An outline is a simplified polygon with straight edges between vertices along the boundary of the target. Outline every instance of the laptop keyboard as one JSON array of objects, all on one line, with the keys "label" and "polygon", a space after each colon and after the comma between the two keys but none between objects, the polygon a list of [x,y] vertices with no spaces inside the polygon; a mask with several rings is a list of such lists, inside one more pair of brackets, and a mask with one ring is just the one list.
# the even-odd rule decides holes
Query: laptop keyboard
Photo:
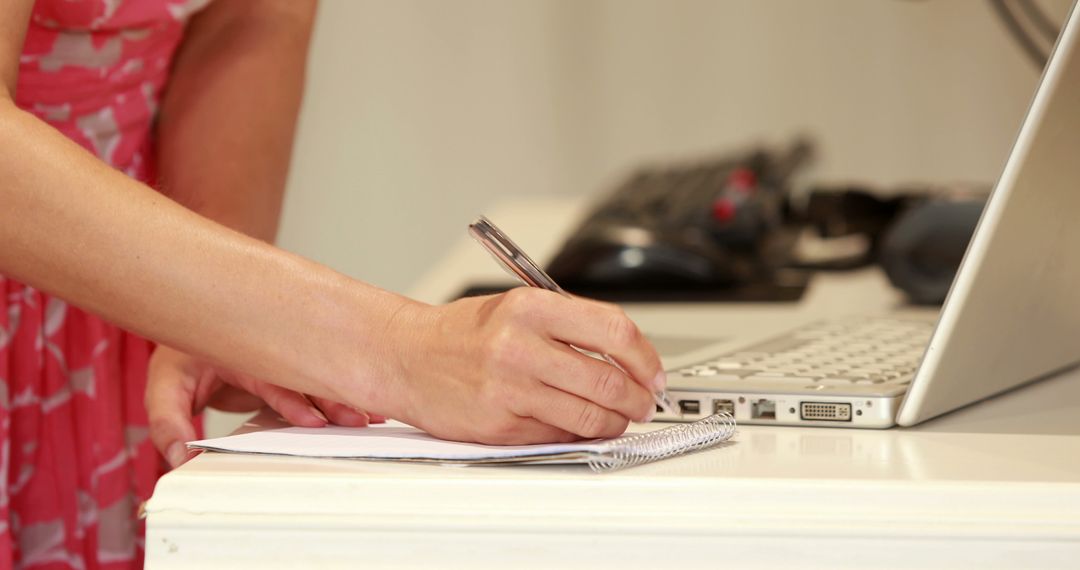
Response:
[{"label": "laptop keyboard", "polygon": [[883,387],[902,386],[910,383],[921,360],[934,326],[932,322],[887,318],[854,318],[817,323],[796,329],[784,335],[678,370],[683,377],[707,377],[720,380],[738,380],[787,384],[793,388],[820,389],[829,386],[851,386],[855,384],[877,384]]}]

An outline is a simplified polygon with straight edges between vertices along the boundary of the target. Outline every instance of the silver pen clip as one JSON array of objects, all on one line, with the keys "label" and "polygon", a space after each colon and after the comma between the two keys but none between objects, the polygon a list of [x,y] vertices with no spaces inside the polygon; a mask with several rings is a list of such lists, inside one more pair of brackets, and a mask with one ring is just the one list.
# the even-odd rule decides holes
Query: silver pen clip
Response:
[{"label": "silver pen clip", "polygon": [[[526,285],[556,292],[568,298],[572,296],[564,290],[519,247],[504,233],[489,220],[483,216],[469,226],[469,232],[498,262],[506,270]],[[675,408],[665,389],[653,392],[655,403],[666,413],[676,413]],[[599,357],[625,373],[625,369],[608,354],[598,354]],[[594,354],[577,347],[572,347],[586,354]]]}]

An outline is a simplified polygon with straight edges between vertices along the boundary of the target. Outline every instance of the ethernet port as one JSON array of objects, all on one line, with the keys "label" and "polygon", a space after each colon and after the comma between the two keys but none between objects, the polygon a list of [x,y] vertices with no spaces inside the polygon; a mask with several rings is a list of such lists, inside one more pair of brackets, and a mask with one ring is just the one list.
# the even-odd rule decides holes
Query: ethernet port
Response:
[{"label": "ethernet port", "polygon": [[774,420],[776,419],[776,408],[775,401],[766,399],[760,399],[751,403],[751,419]]}]

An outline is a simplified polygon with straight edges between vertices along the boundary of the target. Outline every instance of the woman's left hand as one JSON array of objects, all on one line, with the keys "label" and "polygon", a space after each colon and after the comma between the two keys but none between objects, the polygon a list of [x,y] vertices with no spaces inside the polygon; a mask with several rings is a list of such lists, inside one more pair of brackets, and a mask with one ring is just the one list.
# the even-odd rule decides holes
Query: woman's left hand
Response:
[{"label": "woman's left hand", "polygon": [[174,468],[184,463],[188,457],[185,443],[197,438],[193,418],[208,407],[229,412],[251,412],[268,405],[292,425],[307,427],[322,427],[331,422],[340,425],[357,427],[386,421],[383,417],[356,410],[346,405],[320,398],[314,398],[240,374],[231,373],[179,351],[159,345],[149,361],[146,401],[151,438],[155,446]]}]

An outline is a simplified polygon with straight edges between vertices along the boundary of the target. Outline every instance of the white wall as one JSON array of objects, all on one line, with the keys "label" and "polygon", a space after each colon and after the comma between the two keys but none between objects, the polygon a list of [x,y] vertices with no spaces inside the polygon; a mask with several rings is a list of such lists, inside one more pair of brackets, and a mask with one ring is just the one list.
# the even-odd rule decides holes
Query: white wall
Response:
[{"label": "white wall", "polygon": [[[968,0],[426,0],[322,0],[311,60],[309,80],[281,234],[281,245],[384,287],[402,291],[464,231],[465,224],[495,199],[522,194],[603,192],[641,160],[696,156],[750,141],[782,141],[798,131],[816,134],[824,154],[816,175],[826,179],[854,179],[886,184],[902,181],[992,181],[1007,152],[1038,77],[984,1]],[[1058,17],[1066,12],[1067,0],[1042,1]]]}]

